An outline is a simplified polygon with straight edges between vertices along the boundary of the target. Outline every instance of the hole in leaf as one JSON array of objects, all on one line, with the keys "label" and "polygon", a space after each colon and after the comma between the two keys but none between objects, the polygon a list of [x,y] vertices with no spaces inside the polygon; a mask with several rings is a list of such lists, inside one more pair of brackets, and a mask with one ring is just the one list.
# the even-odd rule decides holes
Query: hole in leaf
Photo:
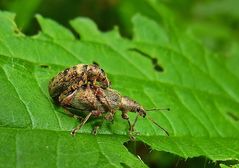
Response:
[{"label": "hole in leaf", "polygon": [[99,66],[100,66],[99,63],[95,62],[97,61],[92,61],[92,64]]},{"label": "hole in leaf", "polygon": [[133,51],[134,51],[147,58],[150,59],[155,70],[159,72],[163,72],[164,70],[162,66],[158,63],[158,59],[154,57],[153,57],[146,53],[136,48],[131,48],[128,50]]},{"label": "hole in leaf", "polygon": [[141,141],[128,141],[124,143],[124,146],[133,154],[138,158],[139,158],[146,164],[150,167],[155,168],[193,168],[191,167],[200,168],[202,167],[207,168],[219,168],[221,163],[225,164],[226,165],[233,165],[238,164],[238,161],[233,160],[231,161],[220,161],[214,162],[211,160],[203,156],[186,159],[170,153],[166,152],[153,150],[150,146],[146,144]]},{"label": "hole in leaf", "polygon": [[238,121],[239,121],[239,118],[235,113],[231,112],[227,112],[228,116],[230,116],[233,120]]},{"label": "hole in leaf", "polygon": [[49,66],[47,65],[42,64],[42,65],[39,66],[42,68],[49,68]]},{"label": "hole in leaf", "polygon": [[154,66],[154,68],[156,71],[163,72],[163,70],[162,66],[158,64],[158,60],[156,58],[152,58],[152,62]]},{"label": "hole in leaf", "polygon": [[128,165],[124,163],[120,163],[120,165],[124,168],[130,168],[130,166],[128,166]]}]

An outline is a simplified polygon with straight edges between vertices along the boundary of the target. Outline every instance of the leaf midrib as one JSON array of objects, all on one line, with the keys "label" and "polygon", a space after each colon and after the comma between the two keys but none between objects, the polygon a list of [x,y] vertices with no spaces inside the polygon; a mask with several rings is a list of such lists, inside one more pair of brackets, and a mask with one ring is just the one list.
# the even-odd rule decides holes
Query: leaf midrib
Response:
[{"label": "leaf midrib", "polygon": [[[223,137],[221,136],[197,136],[179,135],[170,135],[168,136],[164,135],[160,135],[154,134],[156,135],[139,135],[135,137],[138,138],[155,138],[174,139],[189,139],[191,138],[196,139],[200,139],[210,141],[209,139],[217,140],[230,140],[239,141],[239,135],[238,137],[232,136]],[[67,133],[69,136],[70,137],[75,138],[69,133],[72,131],[68,130],[59,130],[47,129],[33,128],[35,129],[21,127],[23,128],[15,127],[1,127],[0,125],[0,130],[4,130],[5,131],[9,130],[13,130],[17,132],[20,131],[27,132],[31,131],[36,132],[40,132],[44,131],[56,133],[63,133],[63,134]],[[129,136],[125,134],[111,133],[100,133],[96,135],[94,135],[90,132],[80,132],[78,133],[77,133],[76,137],[81,135],[85,135],[100,136],[109,136],[116,135],[122,137],[127,137]]]}]

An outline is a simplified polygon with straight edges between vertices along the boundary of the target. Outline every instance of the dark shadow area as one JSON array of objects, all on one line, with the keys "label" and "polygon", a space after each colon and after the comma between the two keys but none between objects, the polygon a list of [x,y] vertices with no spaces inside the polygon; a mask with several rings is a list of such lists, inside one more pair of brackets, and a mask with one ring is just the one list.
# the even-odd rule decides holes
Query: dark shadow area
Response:
[{"label": "dark shadow area", "polygon": [[151,60],[153,66],[155,70],[159,72],[163,72],[164,70],[162,66],[158,63],[158,59],[152,56],[151,56],[148,54],[136,48],[131,48],[128,50],[136,52],[145,57]]},{"label": "dark shadow area", "polygon": [[129,151],[130,152],[140,159],[147,165],[151,168],[220,168],[220,164],[222,163],[226,165],[233,165],[238,164],[238,161],[233,161],[235,160],[229,161],[220,161],[214,162],[207,158],[202,156],[198,157],[190,158],[186,159],[170,153],[166,152],[158,151],[154,150],[148,145],[140,141],[128,141],[124,143],[124,145]]},{"label": "dark shadow area", "polygon": [[[44,0],[40,0],[35,3],[36,0],[32,3],[32,9],[26,10],[25,11],[21,9],[20,5],[25,5],[15,0],[10,2],[6,0],[2,0],[0,3],[0,9],[8,10],[17,13],[16,21],[19,26],[21,31],[25,34],[30,35],[34,35],[40,30],[36,20],[34,17],[35,14],[40,14],[44,17],[54,20],[69,29],[71,29],[69,22],[70,20],[80,16],[91,18],[95,22],[96,22],[100,30],[104,31],[111,30],[115,25],[119,24],[120,19],[116,9],[119,2],[119,0],[103,0],[99,1],[93,0],[50,0],[52,1]],[[21,13],[24,11],[26,13]],[[24,2],[26,1],[21,1]],[[107,17],[107,22],[106,20]]]},{"label": "dark shadow area", "polygon": [[[26,29],[20,30],[25,34],[31,36],[37,35],[38,33],[42,31],[41,28],[41,27],[36,18],[34,18],[36,17],[32,18],[30,24],[30,29],[28,26]],[[69,24],[65,25],[59,22],[56,23],[58,24],[65,27],[66,28],[70,30],[70,31],[74,36],[76,40],[80,40],[81,39],[80,34],[73,29]],[[53,20],[54,22],[54,18],[48,17],[41,14],[44,18]],[[15,18],[16,22],[17,24],[17,21]],[[20,26],[18,25],[17,25],[18,27]]]}]

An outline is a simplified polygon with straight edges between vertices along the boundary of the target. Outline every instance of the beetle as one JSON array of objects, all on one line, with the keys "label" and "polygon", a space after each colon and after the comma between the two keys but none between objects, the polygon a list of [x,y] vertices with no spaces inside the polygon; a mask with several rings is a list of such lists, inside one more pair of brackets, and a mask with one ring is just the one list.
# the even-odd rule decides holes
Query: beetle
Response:
[{"label": "beetle", "polygon": [[102,88],[106,88],[110,86],[110,82],[108,78],[103,69],[101,69],[98,65],[94,64],[79,64],[72,67],[66,69],[57,74],[57,75],[50,80],[48,88],[50,95],[53,99],[57,103],[61,102],[63,97],[70,94],[79,88],[83,85],[87,85],[97,86]]},{"label": "beetle", "polygon": [[[89,85],[84,85],[79,88],[69,95],[64,97],[60,103],[60,105],[66,109],[82,112],[86,116],[82,121],[77,127],[72,130],[71,134],[76,136],[76,133],[87,121],[91,116],[97,118],[102,116],[104,119],[112,121],[114,117],[116,111],[119,110],[123,113],[121,113],[122,118],[128,121],[129,127],[129,135],[132,140],[134,140],[134,127],[137,121],[138,116],[145,117],[147,109],[146,111],[140,104],[128,97],[122,95],[117,91],[113,89],[109,88],[104,89],[100,87],[95,88]],[[138,114],[132,124],[129,119],[128,112],[134,112]],[[155,122],[155,121],[148,117],[151,121],[159,127],[168,135],[170,134],[163,128]],[[99,126],[97,126],[93,131],[95,135]],[[73,115],[79,116],[78,112]],[[165,109],[168,110],[170,109]]]}]

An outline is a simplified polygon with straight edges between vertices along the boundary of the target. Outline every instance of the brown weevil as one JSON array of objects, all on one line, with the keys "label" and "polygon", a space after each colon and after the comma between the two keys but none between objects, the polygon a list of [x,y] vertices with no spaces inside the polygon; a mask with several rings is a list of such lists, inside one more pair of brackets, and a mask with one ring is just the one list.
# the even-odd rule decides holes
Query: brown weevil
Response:
[{"label": "brown weevil", "polygon": [[110,82],[107,77],[103,69],[101,69],[98,65],[94,64],[89,65],[87,64],[79,64],[77,65],[66,69],[54,77],[53,77],[49,83],[49,87],[48,87],[50,95],[58,104],[64,96],[69,94],[73,92],[79,88],[83,85],[90,84],[93,86],[98,86],[104,88],[106,88],[110,86]]},{"label": "brown weevil", "polygon": [[[66,109],[69,114],[78,118],[82,119],[80,124],[72,130],[71,134],[75,135],[78,130],[87,122],[90,117],[103,117],[102,124],[104,120],[108,120],[113,121],[115,113],[118,109],[122,112],[121,117],[128,121],[129,127],[129,135],[131,139],[134,139],[134,127],[136,123],[139,116],[145,117],[146,115],[146,111],[152,111],[150,110],[146,110],[139,104],[135,101],[125,96],[123,96],[117,91],[113,89],[109,88],[110,82],[103,70],[96,65],[78,64],[78,65],[68,68],[61,72],[50,81],[49,86],[49,91],[50,95],[56,103]],[[128,112],[133,112],[138,113],[133,123],[131,123],[128,116]],[[170,134],[168,132],[149,117],[147,117],[149,119],[155,124],[159,127],[168,135]],[[96,134],[97,130],[100,127],[98,126],[94,128],[93,133]],[[163,110],[170,110],[168,109],[160,109]],[[155,110],[160,110],[158,109],[152,109]]]},{"label": "brown weevil", "polygon": [[[139,116],[146,117],[146,110],[139,104],[135,101],[126,96],[122,96],[119,92],[113,89],[109,88],[104,89],[102,88],[92,88],[88,85],[89,86],[83,86],[74,91],[73,93],[67,96],[60,102],[63,107],[70,110],[74,109],[83,113],[85,117],[82,121],[77,127],[72,130],[71,135],[75,135],[78,130],[84,125],[91,116],[96,118],[101,117],[106,120],[113,120],[116,111],[119,110],[123,113],[121,115],[123,119],[127,120],[129,125],[129,135],[132,140],[134,139],[134,127],[136,123]],[[128,116],[127,112],[133,112],[138,113],[132,125]],[[148,117],[151,121],[159,127],[168,135],[169,135],[167,131],[156,123],[155,121]],[[94,128],[93,132],[95,135],[99,126]],[[74,115],[80,115],[75,113]],[[169,110],[168,108],[164,110]]]}]

